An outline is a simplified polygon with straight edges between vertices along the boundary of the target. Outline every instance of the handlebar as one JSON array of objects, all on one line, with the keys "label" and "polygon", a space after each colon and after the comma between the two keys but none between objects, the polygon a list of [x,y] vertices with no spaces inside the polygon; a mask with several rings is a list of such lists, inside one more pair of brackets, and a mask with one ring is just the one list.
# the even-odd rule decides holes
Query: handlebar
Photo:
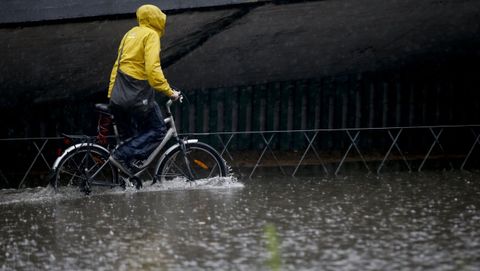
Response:
[{"label": "handlebar", "polygon": [[[168,99],[167,104],[166,102],[166,107],[169,109],[173,103],[174,101],[172,99]],[[180,91],[178,91],[179,93],[179,98],[175,101],[181,102],[179,103],[183,103],[183,96]]]}]

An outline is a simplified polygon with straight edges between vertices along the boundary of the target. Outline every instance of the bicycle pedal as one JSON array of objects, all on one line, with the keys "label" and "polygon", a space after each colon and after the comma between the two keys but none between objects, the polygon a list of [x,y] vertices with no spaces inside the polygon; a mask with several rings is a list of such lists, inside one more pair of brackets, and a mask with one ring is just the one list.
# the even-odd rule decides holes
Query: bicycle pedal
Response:
[{"label": "bicycle pedal", "polygon": [[132,165],[138,169],[142,168],[144,164],[144,161],[142,160],[134,160],[136,161],[132,162]]}]

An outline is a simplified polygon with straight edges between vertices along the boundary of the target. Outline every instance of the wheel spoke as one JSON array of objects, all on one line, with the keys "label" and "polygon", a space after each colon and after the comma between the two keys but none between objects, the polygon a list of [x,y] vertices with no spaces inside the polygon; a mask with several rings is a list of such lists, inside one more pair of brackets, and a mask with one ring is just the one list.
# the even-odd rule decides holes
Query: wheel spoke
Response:
[{"label": "wheel spoke", "polygon": [[[175,168],[179,171],[180,171],[180,174],[185,177],[188,177],[187,173],[186,175],[185,173],[177,164],[176,162],[175,164],[175,160],[174,158],[171,162],[171,163],[170,167],[173,164]],[[174,156],[177,157],[178,153]]]},{"label": "wheel spoke", "polygon": [[[76,168],[76,172],[80,172],[83,176],[84,175],[82,169],[81,171],[81,166],[86,157],[86,154],[80,162],[80,165],[76,164],[78,163],[73,158],[72,156],[72,159],[67,162],[72,162],[70,163],[74,165],[72,167]],[[76,173],[72,173],[65,171],[64,172],[72,176],[68,181],[66,184],[67,185],[73,185],[73,181],[75,177],[82,178],[81,175],[77,175]],[[82,180],[84,180],[86,179],[84,176]]]},{"label": "wheel spoke", "polygon": [[86,179],[86,178],[80,175],[75,174],[65,170],[62,170],[61,173],[65,173],[67,175],[71,176],[71,177],[68,183],[67,183],[68,185],[72,184],[72,180],[75,178],[81,178],[82,180]]},{"label": "wheel spoke", "polygon": [[108,157],[109,153],[99,147],[91,146],[86,147],[80,147],[64,158],[64,160],[60,162],[55,178],[56,178],[55,184],[56,188],[63,186],[83,186],[90,187],[91,185],[114,186],[116,183],[116,172],[114,167],[108,163]]}]

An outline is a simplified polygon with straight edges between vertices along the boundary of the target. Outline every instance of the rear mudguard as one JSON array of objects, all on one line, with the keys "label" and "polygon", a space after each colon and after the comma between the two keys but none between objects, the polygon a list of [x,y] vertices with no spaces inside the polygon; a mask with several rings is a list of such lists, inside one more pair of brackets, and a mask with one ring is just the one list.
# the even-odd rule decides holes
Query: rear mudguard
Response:
[{"label": "rear mudguard", "polygon": [[91,143],[81,143],[71,146],[64,151],[63,154],[56,159],[52,167],[52,170],[55,172],[60,163],[66,156],[80,148],[88,147],[91,148],[98,148],[107,153],[109,153],[109,151],[105,148],[97,144]]}]

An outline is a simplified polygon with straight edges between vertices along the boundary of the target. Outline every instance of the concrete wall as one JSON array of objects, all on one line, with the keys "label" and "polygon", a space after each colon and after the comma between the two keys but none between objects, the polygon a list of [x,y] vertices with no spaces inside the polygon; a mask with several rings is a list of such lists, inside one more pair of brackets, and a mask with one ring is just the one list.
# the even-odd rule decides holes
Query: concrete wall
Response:
[{"label": "concrete wall", "polygon": [[[470,95],[463,95],[468,90],[478,87],[473,75],[479,73],[480,49],[480,1],[467,1],[447,0],[442,1],[416,0],[391,1],[377,0],[332,0],[328,1],[314,1],[282,5],[267,3],[263,5],[235,5],[229,8],[186,11],[168,16],[166,36],[162,40],[162,64],[169,82],[187,91],[226,89],[280,82],[353,76],[364,74],[407,73],[415,75],[413,80],[400,80],[416,91],[436,87],[434,82],[448,82],[441,89],[454,89],[455,97],[446,96],[437,101],[428,96],[416,96],[410,103],[434,105],[439,103],[441,108],[456,107],[477,101]],[[127,19],[95,18],[87,20],[16,26],[0,26],[0,72],[0,109],[4,117],[15,111],[15,118],[2,117],[1,136],[49,135],[82,126],[82,120],[77,114],[95,101],[104,101],[111,68],[116,57],[119,41],[124,33],[136,23],[133,15]],[[64,108],[78,123],[70,122],[66,128],[56,124],[50,117],[52,107]],[[478,121],[469,111],[453,110],[456,114],[449,119],[450,123]],[[348,87],[334,88],[332,92],[348,91]],[[47,123],[41,129],[34,125],[42,122]],[[32,113],[32,107],[37,109],[38,114]],[[448,81],[462,83],[449,85]],[[74,111],[73,106],[78,106],[79,112]],[[477,108],[470,105],[469,110]]]},{"label": "concrete wall", "polygon": [[0,24],[11,23],[19,23],[66,19],[90,17],[123,14],[132,14],[141,4],[154,4],[165,10],[173,10],[230,5],[246,3],[267,2],[266,0],[153,0],[96,0],[92,1],[78,0],[8,0],[6,1],[0,1]]},{"label": "concrete wall", "polygon": [[[331,0],[282,5],[268,4],[260,6],[234,6],[228,9],[185,12],[168,16],[166,34],[162,41],[162,64],[171,83],[184,89],[226,87],[331,76],[340,74],[424,67],[424,71],[439,69],[462,70],[479,59],[480,37],[480,1],[465,1],[447,0],[443,1],[413,0],[395,1],[373,0]],[[0,94],[0,106],[14,105],[18,102],[36,103],[50,100],[75,99],[103,92],[106,87],[119,42],[124,32],[137,23],[132,15],[131,19],[111,20],[96,20],[55,24],[0,28],[0,36],[3,40],[0,46]]]},{"label": "concrete wall", "polygon": [[443,1],[411,0],[394,1],[376,0],[339,0],[335,1],[322,1],[284,5],[265,5],[257,7],[223,31],[212,37],[200,47],[168,68],[167,73],[171,81],[184,88],[206,88],[256,84],[275,81],[283,81],[373,71],[381,71],[395,69],[421,69],[425,72],[433,72],[440,69],[450,69],[453,74],[457,70],[475,68],[475,59],[480,59],[480,1],[465,1],[449,0]]},{"label": "concrete wall", "polygon": [[[137,24],[135,18],[118,20],[97,20],[89,22],[75,22],[0,29],[0,35],[4,41],[0,46],[0,73],[0,107],[15,107],[21,104],[36,104],[49,101],[76,100],[100,93],[105,93],[107,87],[112,66],[116,58],[119,43],[124,33]],[[167,67],[169,62],[189,52],[210,33],[237,16],[240,9],[233,8],[223,10],[195,12],[190,12],[168,16],[166,33],[162,41],[162,66]]]}]

